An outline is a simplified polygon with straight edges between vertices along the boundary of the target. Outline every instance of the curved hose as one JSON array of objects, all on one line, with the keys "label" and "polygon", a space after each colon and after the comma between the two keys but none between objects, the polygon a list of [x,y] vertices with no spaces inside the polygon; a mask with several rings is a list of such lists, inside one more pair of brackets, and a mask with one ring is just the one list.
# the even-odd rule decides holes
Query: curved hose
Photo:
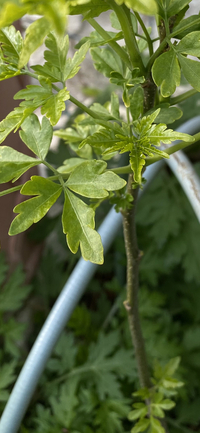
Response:
[{"label": "curved hose", "polygon": [[[15,433],[17,432],[44,368],[59,337],[89,282],[93,276],[98,265],[93,264],[80,259],[77,265],[68,280],[53,307],[29,354],[15,385],[12,391],[11,395],[3,413],[0,424],[0,433]],[[121,225],[122,219],[121,214],[117,214],[112,208],[100,227],[99,232],[101,236],[105,252],[106,252],[116,236]],[[187,183],[187,188],[184,188],[193,207],[198,217],[200,214],[200,202],[197,201],[192,193],[192,185],[188,178],[186,177],[180,179],[182,187]],[[184,124],[178,131],[193,134],[199,130],[200,116]],[[161,161],[146,168],[145,176],[149,182],[152,179],[165,161]],[[200,194],[200,182],[192,168],[192,175],[195,179],[195,188]],[[168,163],[173,170],[174,165],[170,161],[174,158],[171,156]],[[188,159],[183,155],[185,159],[185,164],[189,167]],[[178,152],[179,157],[183,152]]]}]

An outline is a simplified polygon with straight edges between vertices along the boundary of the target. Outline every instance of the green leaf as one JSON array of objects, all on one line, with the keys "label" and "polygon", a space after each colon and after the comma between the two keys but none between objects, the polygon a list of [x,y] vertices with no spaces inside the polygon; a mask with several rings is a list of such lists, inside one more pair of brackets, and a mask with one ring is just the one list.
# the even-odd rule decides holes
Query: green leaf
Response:
[{"label": "green leaf", "polygon": [[[137,409],[135,409],[128,414],[128,419],[131,421],[136,420],[136,419],[145,417],[148,413],[148,408],[145,404],[141,403],[139,403],[140,405],[141,406]],[[134,406],[135,408],[135,405]]]},{"label": "green leaf", "polygon": [[[175,36],[176,38],[181,39],[189,33],[189,31],[199,31],[200,29],[200,19],[199,15],[192,15],[182,20],[173,28],[173,32],[174,34],[177,30],[177,34]],[[180,30],[186,26],[188,26],[188,28],[182,31]]]},{"label": "green leaf", "polygon": [[70,97],[69,90],[68,92],[65,88],[60,90],[57,94],[52,94],[48,99],[43,105],[41,109],[41,114],[46,114],[46,115],[50,120],[50,121],[53,126],[57,124],[60,118],[62,113],[65,109],[65,101],[69,99]]},{"label": "green leaf", "polygon": [[156,0],[158,7],[158,12],[160,16],[161,16],[164,20],[166,16],[169,17],[173,16],[177,14],[185,8],[191,1],[192,0],[170,0],[172,1],[165,0],[159,1],[161,0]]},{"label": "green leaf", "polygon": [[69,93],[66,88],[62,89],[57,93],[52,93],[52,86],[50,82],[44,79],[40,79],[41,86],[33,85],[29,85],[24,89],[20,90],[16,95],[15,93],[14,99],[25,99],[25,101],[31,101],[34,107],[38,107],[42,106],[41,110],[41,114],[45,114],[49,118],[52,125],[56,125],[61,116],[62,113],[65,109],[65,101],[70,97]]},{"label": "green leaf", "polygon": [[178,45],[175,46],[176,51],[181,53],[198,57],[200,57],[200,31],[193,31],[182,38]]},{"label": "green leaf", "polygon": [[72,59],[68,59],[65,67],[64,74],[64,81],[73,77],[77,74],[80,68],[80,64],[82,63],[85,58],[87,52],[91,43],[87,42],[83,44],[80,49],[76,51]]},{"label": "green leaf", "polygon": [[19,0],[12,0],[8,1],[5,1],[1,2],[0,9],[0,28],[5,27],[11,24],[19,19],[23,16],[28,12],[28,5],[22,5],[21,1]]},{"label": "green leaf", "polygon": [[130,154],[130,162],[132,170],[134,174],[134,181],[139,184],[143,183],[142,182],[142,170],[145,164],[145,156],[142,152],[141,154],[141,150],[138,146],[138,148],[132,150]]},{"label": "green leaf", "polygon": [[141,116],[142,116],[143,112],[144,93],[144,92],[141,86],[137,86],[132,95],[130,95],[130,110],[133,121],[137,119]]},{"label": "green leaf", "polygon": [[161,408],[165,410],[169,410],[173,408],[175,406],[175,402],[169,399],[164,399],[160,404]]},{"label": "green leaf", "polygon": [[[176,120],[180,118],[183,114],[182,110],[180,108],[176,107],[171,107],[169,103],[163,103],[158,106],[155,107],[157,108],[155,109],[160,108],[160,111],[154,122],[157,123],[161,123],[170,124],[174,122]],[[153,109],[147,112],[148,115],[152,113],[155,110]]]},{"label": "green leaf", "polygon": [[156,1],[154,0],[148,0],[148,5],[146,1],[147,0],[115,0],[117,4],[121,5],[123,2],[128,8],[132,9],[137,12],[147,15],[155,15],[157,12],[157,8]]},{"label": "green leaf", "polygon": [[14,374],[15,366],[15,362],[11,362],[9,363],[3,364],[0,369],[0,401],[5,401],[7,400],[9,396],[9,392],[5,390],[5,388],[14,382],[16,375]]},{"label": "green leaf", "polygon": [[31,157],[25,155],[9,147],[5,146],[0,146],[0,183],[5,183],[11,180],[15,181],[25,172],[30,168],[35,166],[41,163],[42,162]]},{"label": "green leaf", "polygon": [[131,430],[131,433],[139,433],[144,431],[148,428],[150,424],[150,420],[149,419],[145,419],[143,418],[142,420],[141,418]]},{"label": "green leaf", "polygon": [[66,183],[66,186],[78,194],[91,198],[105,198],[109,196],[108,190],[109,191],[122,189],[126,185],[126,181],[122,179],[114,173],[110,171],[105,172],[107,165],[105,161],[91,160],[93,161],[87,161],[83,163],[73,170],[73,171]]},{"label": "green leaf", "polygon": [[119,110],[119,99],[118,95],[114,92],[112,92],[111,95],[111,115],[116,118],[119,118],[120,117]]},{"label": "green leaf", "polygon": [[82,136],[74,129],[69,127],[63,130],[64,129],[59,129],[59,130],[54,132],[54,134],[62,139],[67,142],[74,143],[80,142],[82,140]]},{"label": "green leaf", "polygon": [[[172,48],[170,50],[160,55],[155,61],[152,68],[152,73],[153,79],[157,86],[160,86],[161,94],[164,97],[168,97],[174,93],[176,89],[176,86],[180,86],[180,82],[181,74],[179,64],[177,59],[176,54]],[[166,73],[167,70],[167,75]]]},{"label": "green leaf", "polygon": [[57,170],[61,173],[70,173],[78,166],[84,162],[85,162],[85,159],[75,157],[77,158],[70,158],[64,161],[63,162],[64,165],[59,167]]},{"label": "green leaf", "polygon": [[78,3],[77,5],[72,2],[71,3],[69,9],[70,14],[72,15],[83,14],[85,19],[97,17],[103,12],[105,12],[110,9],[110,6],[106,4],[104,0],[92,0],[89,2],[87,1],[81,2],[81,4]]},{"label": "green leaf", "polygon": [[104,48],[100,49],[101,48],[92,48],[90,51],[94,64],[95,68],[101,73],[107,77],[110,78],[112,70],[113,71],[115,71],[123,75],[123,69],[121,60],[117,54],[113,51],[108,48]]},{"label": "green leaf", "polygon": [[3,289],[0,293],[0,310],[3,314],[3,312],[15,311],[21,308],[25,299],[27,298],[30,292],[31,288],[31,287],[24,284],[25,276],[23,271],[22,270],[22,266],[18,266],[6,282]]},{"label": "green leaf", "polygon": [[42,45],[44,39],[51,29],[51,26],[48,20],[44,17],[43,17],[39,19],[30,24],[26,31],[25,37],[22,49],[20,55],[19,59],[18,68],[20,69],[25,66],[28,62],[30,57],[35,50]]},{"label": "green leaf", "polygon": [[65,187],[65,200],[62,217],[63,231],[66,235],[67,242],[70,249],[73,253],[77,252],[80,244],[81,254],[85,260],[89,260],[94,263],[101,264],[103,263],[103,247],[101,241],[100,235],[94,230],[95,225],[94,218],[94,210],[88,206],[81,200],[77,197],[70,191]]},{"label": "green leaf", "polygon": [[62,187],[58,185],[47,179],[43,178],[39,176],[32,176],[30,181],[26,182],[22,188],[20,192],[24,195],[35,195],[37,196],[21,203],[14,208],[14,213],[19,213],[12,222],[9,231],[9,235],[14,235],[22,232],[28,229],[32,224],[37,222],[43,218],[51,207],[56,201],[60,195],[62,191]]},{"label": "green leaf", "polygon": [[1,29],[0,34],[0,41],[3,52],[3,56],[6,57],[6,61],[9,63],[13,64],[16,66],[18,65],[19,57],[22,49],[23,41],[22,37],[20,32],[16,30],[14,26],[9,26],[11,27],[6,27]]},{"label": "green leaf", "polygon": [[165,433],[165,429],[162,426],[159,420],[153,417],[150,418],[151,429],[151,433]]},{"label": "green leaf", "polygon": [[178,57],[181,67],[183,73],[185,77],[189,83],[195,90],[200,91],[200,63],[197,61],[192,60],[185,57],[180,54],[179,53]]},{"label": "green leaf", "polygon": [[159,125],[154,125],[148,130],[147,135],[151,143],[151,144],[159,146],[161,142],[169,144],[174,141],[177,140],[182,140],[186,142],[193,142],[194,140],[195,139],[191,136],[187,134],[174,131],[170,129],[167,129],[167,126],[163,124],[157,124]]},{"label": "green leaf", "polygon": [[42,160],[44,160],[48,152],[52,139],[53,129],[49,121],[46,117],[43,116],[41,126],[38,117],[34,114],[32,114],[24,121],[21,127],[23,131],[20,131],[20,137],[30,150],[38,156]]}]

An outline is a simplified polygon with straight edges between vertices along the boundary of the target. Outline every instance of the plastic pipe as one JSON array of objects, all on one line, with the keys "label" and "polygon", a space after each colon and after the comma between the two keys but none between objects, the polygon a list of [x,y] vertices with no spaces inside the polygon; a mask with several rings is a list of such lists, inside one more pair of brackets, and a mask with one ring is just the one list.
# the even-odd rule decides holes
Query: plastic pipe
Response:
[{"label": "plastic pipe", "polygon": [[[196,215],[199,222],[200,222],[200,181],[198,176],[194,170],[192,165],[185,154],[181,151],[180,151],[170,156],[170,159],[166,161],[172,171],[177,178],[183,189]],[[194,134],[200,130],[200,116],[198,116],[181,125],[183,126],[177,130],[189,134]],[[163,149],[167,146],[166,145],[162,145]]]},{"label": "plastic pipe", "polygon": [[[1,419],[0,426],[0,433],[15,433],[17,432],[43,370],[60,335],[89,282],[93,276],[98,265],[93,264],[80,259],[77,265],[68,280],[52,309],[44,325],[37,338],[14,387]],[[121,214],[117,214],[113,208],[109,213],[100,227],[99,232],[101,236],[105,253],[116,236],[121,225],[122,219]],[[187,122],[177,130],[193,134],[200,130],[200,116]],[[164,163],[163,160],[148,167],[145,173],[145,176],[149,182]],[[193,203],[194,197],[188,197],[197,215],[200,215],[200,202],[198,207]],[[200,182],[197,177],[195,184],[199,194],[200,190]],[[185,183],[185,178],[181,178],[181,185]],[[192,168],[192,176],[197,176]],[[191,186],[186,190],[190,193]],[[184,163],[188,164],[187,157]],[[171,156],[169,162],[170,167],[170,160],[175,156]]]}]

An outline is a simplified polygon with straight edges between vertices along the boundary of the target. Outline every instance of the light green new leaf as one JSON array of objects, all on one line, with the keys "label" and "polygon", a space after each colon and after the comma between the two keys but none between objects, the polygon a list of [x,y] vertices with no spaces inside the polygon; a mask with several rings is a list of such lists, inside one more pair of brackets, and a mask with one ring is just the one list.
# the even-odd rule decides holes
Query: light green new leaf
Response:
[{"label": "light green new leaf", "polygon": [[23,46],[19,59],[18,68],[20,69],[25,65],[27,64],[31,55],[36,49],[42,45],[44,39],[51,29],[51,25],[48,20],[44,17],[41,18],[35,21],[27,28],[26,32]]},{"label": "light green new leaf", "polygon": [[175,406],[175,402],[169,399],[164,399],[160,404],[161,408],[165,410],[169,410],[173,408]]},{"label": "light green new leaf", "polygon": [[57,94],[52,94],[48,99],[43,105],[41,109],[41,114],[46,114],[46,115],[50,120],[50,121],[53,126],[56,125],[60,118],[62,113],[65,109],[65,101],[69,99],[70,97],[69,90],[68,92],[65,88],[60,90]]},{"label": "light green new leaf", "polygon": [[27,146],[34,153],[42,160],[44,160],[47,154],[52,140],[53,130],[49,120],[45,117],[43,117],[41,126],[38,117],[34,114],[32,114],[24,121],[21,127],[23,131],[20,131],[20,136],[23,141]]},{"label": "light green new leaf", "polygon": [[66,64],[67,59],[67,55],[69,47],[69,38],[67,34],[63,39],[59,36],[52,32],[48,36],[45,41],[45,45],[49,49],[44,51],[44,57],[46,61],[44,65],[35,65],[31,68],[40,75],[50,78],[51,81],[55,82],[64,81],[64,72]]},{"label": "light green new leaf", "polygon": [[8,1],[5,1],[1,2],[0,9],[0,28],[6,27],[19,19],[23,16],[28,12],[28,5],[25,5],[20,2],[22,1],[16,0],[12,0]]},{"label": "light green new leaf", "polygon": [[193,31],[182,38],[178,45],[175,46],[176,51],[181,53],[198,57],[200,57],[200,31]]},{"label": "light green new leaf", "polygon": [[122,188],[126,185],[126,181],[121,178],[114,173],[110,171],[105,172],[107,165],[106,161],[95,160],[90,161],[86,161],[77,167],[72,173],[66,183],[67,187],[73,191],[85,197],[94,198],[104,198],[109,195],[108,191],[118,190]]},{"label": "light green new leaf", "polygon": [[[145,417],[148,413],[148,408],[145,403],[139,403],[137,404],[139,407],[135,409],[128,414],[128,419],[131,421],[133,421],[139,418],[141,418]],[[136,405],[135,403],[134,408]]]},{"label": "light green new leaf", "polygon": [[118,3],[120,6],[123,2],[129,8],[133,9],[134,11],[148,15],[155,15],[157,12],[157,8],[156,1],[154,0],[148,0],[148,2],[145,0],[115,0],[117,4]]},{"label": "light green new leaf", "polygon": [[77,74],[80,68],[80,64],[82,63],[85,58],[87,52],[91,43],[87,42],[83,44],[79,50],[77,50],[72,59],[67,59],[67,60],[64,72],[63,73],[64,77],[64,81],[73,77]]},{"label": "light green new leaf", "polygon": [[138,147],[138,148],[133,149],[131,153],[130,154],[130,162],[132,170],[134,174],[134,180],[137,184],[141,185],[142,183],[142,170],[145,164],[145,155],[141,152],[141,148]]},{"label": "light green new leaf", "polygon": [[75,129],[69,127],[64,130],[62,129],[59,130],[54,132],[54,134],[62,139],[67,142],[74,143],[80,142],[82,139],[81,135],[79,135]]},{"label": "light green new leaf", "polygon": [[30,105],[32,104],[34,108],[42,106],[41,113],[46,115],[50,120],[51,124],[54,126],[59,120],[63,110],[65,110],[65,100],[69,99],[70,95],[66,88],[62,89],[57,93],[52,93],[52,85],[50,81],[45,79],[40,79],[41,86],[33,85],[29,85],[24,89],[20,90],[16,95],[15,93],[14,99],[25,99],[25,101],[31,101]]},{"label": "light green new leaf", "polygon": [[35,166],[41,163],[41,161],[25,155],[9,147],[5,146],[0,146],[0,183],[5,183],[11,180],[15,181],[25,172],[30,168]]},{"label": "light green new leaf", "polygon": [[113,51],[107,48],[101,48],[103,49],[97,48],[92,48],[90,51],[92,58],[93,59],[95,68],[101,73],[107,77],[110,78],[111,74],[111,72],[115,71],[123,75],[123,66],[121,60],[117,54]]},{"label": "light green new leaf", "polygon": [[189,59],[179,54],[178,57],[181,67],[183,73],[185,77],[189,83],[195,90],[200,91],[200,62]]},{"label": "light green new leaf", "polygon": [[97,264],[103,264],[103,248],[100,236],[94,229],[95,226],[94,219],[95,214],[93,209],[87,205],[70,191],[66,187],[65,192],[65,200],[62,217],[63,231],[66,235],[67,242],[70,249],[74,253],[78,252],[79,244],[83,258]]},{"label": "light green new leaf", "polygon": [[14,208],[14,213],[19,213],[12,222],[9,231],[9,235],[15,235],[22,232],[26,230],[34,223],[36,223],[44,217],[48,211],[56,201],[60,195],[62,191],[62,187],[58,185],[47,179],[43,178],[39,176],[32,176],[30,181],[25,183],[21,190],[21,194],[26,195],[35,195],[37,196],[21,203]]},{"label": "light green new leaf", "polygon": [[165,429],[162,426],[159,420],[153,417],[150,418],[151,429],[151,433],[165,433]]},{"label": "light green new leaf", "polygon": [[0,143],[2,143],[5,139],[20,123],[22,119],[23,115],[23,110],[21,110],[21,113],[15,110],[11,112],[10,112],[8,116],[0,122]]},{"label": "light green new leaf", "polygon": [[118,95],[114,92],[112,92],[111,97],[111,114],[113,117],[118,118],[120,117],[119,110],[119,99]]},{"label": "light green new leaf", "polygon": [[131,429],[131,433],[139,433],[144,431],[148,428],[150,424],[150,420],[145,418],[143,418],[139,420],[135,426]]},{"label": "light green new leaf", "polygon": [[133,121],[134,121],[140,117],[143,113],[143,106],[144,96],[144,92],[141,86],[138,86],[134,91],[132,95],[130,95],[130,110]]},{"label": "light green new leaf", "polygon": [[70,173],[81,164],[86,161],[85,159],[76,157],[77,158],[70,158],[64,161],[63,164],[65,165],[60,166],[57,170],[61,173]]},{"label": "light green new leaf", "polygon": [[20,32],[16,30],[14,26],[9,26],[11,27],[6,27],[1,29],[0,34],[0,41],[3,53],[3,56],[6,57],[6,61],[11,64],[18,65],[19,57],[22,49],[23,41],[22,37]]},{"label": "light green new leaf", "polygon": [[168,144],[169,144],[173,141],[178,140],[182,140],[186,142],[190,142],[195,141],[193,137],[187,134],[171,130],[166,128],[168,127],[164,124],[160,124],[156,125],[155,124],[151,126],[151,127],[147,132],[146,137],[150,138],[150,143],[154,145],[159,146],[161,142]]},{"label": "light green new leaf", "polygon": [[171,48],[170,50],[160,55],[155,61],[152,68],[152,73],[153,79],[156,85],[160,87],[162,97],[168,97],[174,93],[176,89],[176,87],[180,85],[180,81],[181,75],[179,64],[174,51]]},{"label": "light green new leaf", "polygon": [[54,65],[55,66],[61,71],[63,71],[65,67],[67,58],[67,55],[69,47],[69,38],[67,34],[64,38],[62,38],[58,36],[54,33],[50,33],[46,39],[45,44],[48,49],[44,53],[44,57],[47,63],[50,66]]}]

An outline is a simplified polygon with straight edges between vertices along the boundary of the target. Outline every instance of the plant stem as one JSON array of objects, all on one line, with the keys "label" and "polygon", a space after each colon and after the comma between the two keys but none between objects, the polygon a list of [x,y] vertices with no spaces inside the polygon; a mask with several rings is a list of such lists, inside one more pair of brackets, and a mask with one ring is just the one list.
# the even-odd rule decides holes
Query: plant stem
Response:
[{"label": "plant stem", "polygon": [[10,188],[0,192],[0,197],[1,197],[8,194],[12,193],[19,190],[23,187],[23,184],[17,186],[16,187]]},{"label": "plant stem", "polygon": [[132,208],[122,212],[123,218],[123,225],[125,244],[127,259],[127,299],[124,303],[128,316],[129,322],[133,345],[135,349],[135,353],[140,383],[141,387],[150,387],[151,385],[145,349],[145,346],[140,323],[138,304],[139,274],[139,264],[141,255],[138,249],[137,240],[135,221],[135,214],[138,191],[138,189],[132,189],[133,175],[129,174],[127,192],[133,196],[134,200],[134,204]]},{"label": "plant stem", "polygon": [[150,71],[151,69],[151,67],[158,56],[160,55],[167,44],[167,42],[165,38],[161,43],[158,48],[150,58],[147,65],[147,70]]},{"label": "plant stem", "polygon": [[129,67],[127,68],[131,68],[131,64],[128,56],[124,49],[114,41],[108,40],[111,39],[110,35],[92,18],[88,18],[87,20],[90,25],[99,33],[99,35],[103,37],[103,38],[110,46],[119,56],[124,63]]},{"label": "plant stem", "polygon": [[198,91],[194,89],[192,89],[182,94],[177,96],[178,97],[174,97],[170,99],[170,106],[173,105],[175,105],[185,100],[198,93]]},{"label": "plant stem", "polygon": [[151,56],[153,55],[153,44],[147,29],[144,23],[139,14],[135,11],[134,13],[146,37],[147,42],[148,44],[150,57]]},{"label": "plant stem", "polygon": [[129,55],[132,67],[133,68],[134,68],[138,67],[144,76],[146,71],[139,51],[138,46],[135,35],[133,29],[130,16],[130,11],[126,6],[122,5],[118,6],[114,0],[108,0],[108,2],[111,6],[112,9],[116,14],[121,26],[123,32],[126,45]]}]

